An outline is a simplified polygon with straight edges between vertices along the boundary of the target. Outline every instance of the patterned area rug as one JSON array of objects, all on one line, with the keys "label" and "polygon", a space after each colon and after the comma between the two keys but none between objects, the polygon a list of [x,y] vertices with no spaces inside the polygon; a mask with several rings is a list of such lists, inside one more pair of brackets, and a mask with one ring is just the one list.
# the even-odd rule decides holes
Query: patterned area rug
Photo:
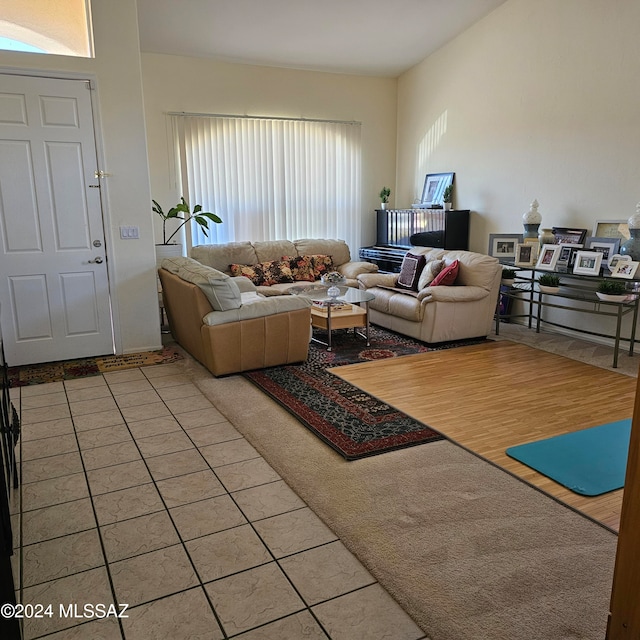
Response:
[{"label": "patterned area rug", "polygon": [[94,375],[117,370],[159,364],[172,363],[184,358],[175,348],[165,347],[161,350],[122,355],[113,355],[30,365],[10,367],[8,371],[10,386],[15,387],[52,382]]},{"label": "patterned area rug", "polygon": [[303,364],[277,367],[244,373],[245,377],[260,388],[296,417],[311,431],[348,460],[354,460],[410,446],[444,439],[441,434],[330,373],[326,368],[413,354],[476,343],[480,340],[444,344],[433,347],[377,327],[371,327],[371,347],[366,347],[363,340],[345,332],[335,332],[333,336],[333,351],[328,353],[325,346],[311,342],[308,360]]}]

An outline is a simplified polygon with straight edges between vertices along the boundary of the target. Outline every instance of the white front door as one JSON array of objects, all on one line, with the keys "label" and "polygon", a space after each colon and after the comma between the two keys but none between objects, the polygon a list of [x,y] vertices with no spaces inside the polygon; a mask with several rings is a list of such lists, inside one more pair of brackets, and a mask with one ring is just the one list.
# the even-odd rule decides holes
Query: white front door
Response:
[{"label": "white front door", "polygon": [[0,319],[7,362],[12,366],[115,353],[114,348],[100,193],[96,176],[97,160],[90,91],[87,81],[67,80],[0,74]]}]

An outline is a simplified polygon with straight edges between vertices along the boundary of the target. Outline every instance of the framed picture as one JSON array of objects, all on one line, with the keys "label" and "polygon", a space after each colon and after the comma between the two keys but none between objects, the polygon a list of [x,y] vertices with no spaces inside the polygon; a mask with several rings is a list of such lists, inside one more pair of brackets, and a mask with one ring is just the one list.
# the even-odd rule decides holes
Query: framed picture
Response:
[{"label": "framed picture", "polygon": [[428,207],[438,204],[442,204],[444,190],[453,183],[455,173],[448,173],[426,174],[421,200],[421,204]]},{"label": "framed picture", "polygon": [[490,234],[489,239],[489,243],[488,254],[493,257],[497,257],[500,261],[507,260],[513,260],[516,256],[516,247],[518,243],[522,243],[522,234]]},{"label": "framed picture", "polygon": [[536,269],[543,270],[554,271],[561,249],[561,245],[553,244],[544,244],[540,251],[539,257],[536,265]]},{"label": "framed picture", "polygon": [[582,248],[582,245],[561,244],[557,262],[556,263],[556,270],[565,272],[569,272],[569,267],[571,263],[572,253],[575,259],[575,252],[576,248]]},{"label": "framed picture", "polygon": [[611,272],[612,277],[624,278],[629,279],[633,279],[640,263],[630,260],[618,260],[617,263]]},{"label": "framed picture", "polygon": [[614,254],[609,256],[609,260],[608,267],[611,272],[615,266],[616,266],[618,262],[623,261],[632,261],[631,256],[627,255]]},{"label": "framed picture", "polygon": [[588,251],[584,250],[577,252],[575,263],[573,269],[573,274],[590,275],[599,275],[603,254],[596,251]]},{"label": "framed picture", "polygon": [[597,251],[603,253],[602,265],[608,268],[609,257],[615,255],[619,251],[620,239],[595,237],[588,237],[585,242],[585,248],[592,251]]},{"label": "framed picture", "polygon": [[537,247],[540,245],[535,245],[531,243],[518,243],[516,246],[515,258],[514,262],[516,266],[525,267],[529,266],[530,267],[535,266],[538,255]]},{"label": "framed picture", "polygon": [[587,229],[572,229],[564,227],[553,227],[552,230],[558,244],[580,244],[584,245],[585,239],[587,235]]},{"label": "framed picture", "polygon": [[625,240],[630,238],[630,235],[628,225],[628,220],[598,220],[594,223],[593,234],[592,232],[593,237],[604,238],[616,238],[620,240]]}]

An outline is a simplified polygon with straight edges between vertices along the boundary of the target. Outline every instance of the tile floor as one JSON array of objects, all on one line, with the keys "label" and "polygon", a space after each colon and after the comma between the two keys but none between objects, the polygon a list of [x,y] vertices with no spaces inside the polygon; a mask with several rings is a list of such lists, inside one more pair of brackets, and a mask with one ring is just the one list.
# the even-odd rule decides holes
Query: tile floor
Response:
[{"label": "tile floor", "polygon": [[[18,554],[13,568],[21,577],[20,601],[53,606],[51,615],[24,621],[25,639],[46,637],[52,640],[240,639],[245,640],[419,640],[427,637],[321,521],[184,375],[179,365],[168,364],[121,371],[86,378],[12,389],[12,399],[22,418],[22,484],[12,509],[18,512],[22,498],[22,516],[12,515],[21,540],[21,572]],[[82,618],[84,604],[128,605],[127,618]],[[67,607],[77,604],[78,618]]]}]

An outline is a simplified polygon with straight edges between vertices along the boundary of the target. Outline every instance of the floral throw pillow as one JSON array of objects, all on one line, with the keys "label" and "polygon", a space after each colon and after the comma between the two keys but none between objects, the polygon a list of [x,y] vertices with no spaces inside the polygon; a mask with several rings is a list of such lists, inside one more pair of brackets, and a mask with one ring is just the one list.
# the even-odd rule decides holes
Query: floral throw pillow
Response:
[{"label": "floral throw pillow", "polygon": [[257,286],[264,284],[264,276],[260,265],[253,265],[231,264],[229,268],[232,276],[241,276],[249,279]]},{"label": "floral throw pillow", "polygon": [[289,261],[290,266],[293,276],[294,281],[306,281],[313,282],[315,279],[312,258],[311,256],[297,256],[293,257],[289,256],[283,256],[282,261]]},{"label": "floral throw pillow", "polygon": [[333,262],[331,256],[325,255],[311,255],[314,273],[314,276],[316,280],[321,278],[321,276],[333,270]]},{"label": "floral throw pillow", "polygon": [[263,274],[263,285],[270,285],[282,283],[290,283],[294,282],[294,279],[289,260],[275,261],[276,260],[259,263]]}]

